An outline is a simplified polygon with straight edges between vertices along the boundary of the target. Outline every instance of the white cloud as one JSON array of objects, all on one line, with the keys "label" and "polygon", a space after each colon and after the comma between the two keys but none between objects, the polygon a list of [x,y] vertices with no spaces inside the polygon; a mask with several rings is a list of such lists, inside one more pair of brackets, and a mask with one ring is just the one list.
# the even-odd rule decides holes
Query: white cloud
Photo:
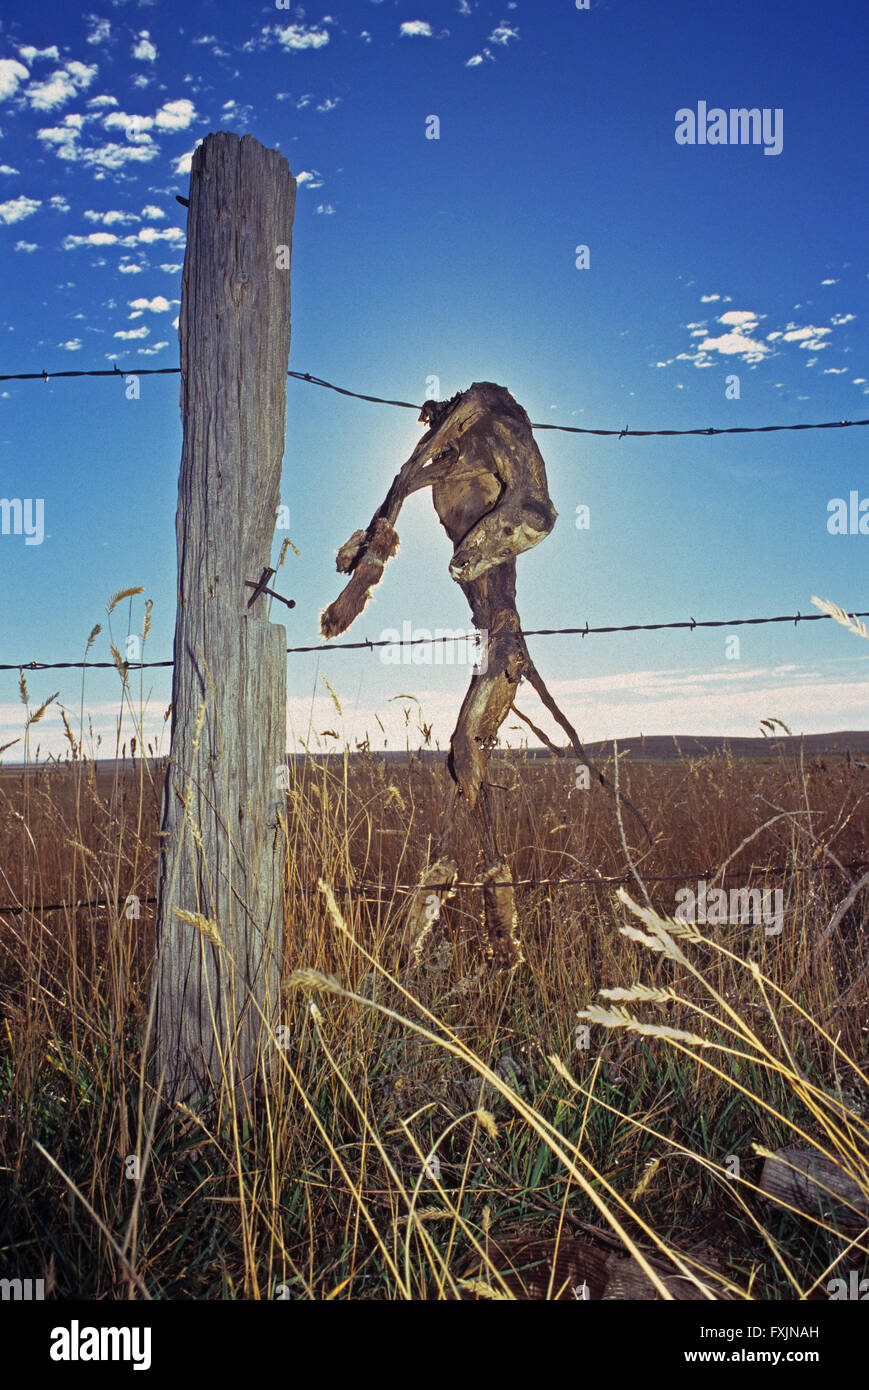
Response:
[{"label": "white cloud", "polygon": [[329,215],[333,215],[335,211],[334,207],[330,204],[321,204],[316,207],[315,212],[318,214]]},{"label": "white cloud", "polygon": [[117,268],[120,273],[129,274],[136,274],[143,273],[145,267],[139,265],[134,263],[120,263]]},{"label": "white cloud", "polygon": [[163,209],[155,205],[147,204],[141,209],[142,216],[152,220],[159,220],[165,218],[166,214]]},{"label": "white cloud", "polygon": [[[729,334],[723,334],[718,338],[705,338],[703,342],[697,345],[698,353],[718,352],[725,357],[740,357],[749,364],[761,361],[773,350],[764,343],[757,342],[737,328]],[[710,364],[693,358],[698,366],[706,367]],[[680,353],[679,357],[689,357],[689,353]]]},{"label": "white cloud", "polygon": [[157,129],[171,131],[187,129],[197,117],[195,106],[188,98],[166,102],[155,114],[154,123]]},{"label": "white cloud", "polygon": [[137,162],[148,162],[157,157],[159,150],[154,142],[121,145],[111,142],[99,147],[83,151],[78,155],[81,162],[99,171],[96,176],[103,177],[103,171],[115,171],[121,169],[126,163]]},{"label": "white cloud", "polygon": [[0,59],[0,100],[6,100],[15,94],[21,82],[29,78],[29,70],[22,64],[14,59]]},{"label": "white cloud", "polygon": [[85,210],[83,215],[86,220],[93,222],[101,222],[105,225],[124,224],[130,222],[137,222],[141,220],[139,216],[135,214],[118,210],[110,210],[102,213],[92,210]]},{"label": "white cloud", "polygon": [[788,328],[782,335],[782,340],[788,342],[798,342],[802,349],[815,350],[829,345],[822,341],[823,336],[828,335],[832,330],[827,327],[820,328],[812,326],[798,327],[789,323]]},{"label": "white cloud", "polygon": [[323,113],[329,112],[336,108],[340,101],[340,98],[332,98],[330,97],[325,99],[322,103],[318,104],[316,108],[317,111]]},{"label": "white cloud", "polygon": [[83,236],[70,234],[65,237],[62,245],[64,250],[69,250],[84,246],[94,247],[110,245],[118,243],[119,239],[116,234],[105,232],[94,232]]},{"label": "white cloud", "polygon": [[24,62],[32,66],[33,62],[38,59],[44,59],[59,62],[60,58],[59,50],[55,44],[44,49],[38,49],[33,46],[23,46],[18,49],[19,53]]},{"label": "white cloud", "polygon": [[0,165],[0,174],[7,175],[17,175],[21,172],[17,168],[4,164]]},{"label": "white cloud", "polygon": [[144,30],[139,33],[138,39],[131,49],[131,56],[137,60],[147,62],[154,62],[157,57],[157,49],[150,40],[149,30]]},{"label": "white cloud", "polygon": [[470,67],[475,67],[482,64],[484,60],[483,56],[479,54],[475,54],[466,62],[465,66]]},{"label": "white cloud", "polygon": [[138,350],[139,355],[152,356],[158,353],[169,345],[167,341],[163,341],[155,344],[150,347],[140,348]]},{"label": "white cloud", "polygon": [[717,321],[728,326],[742,326],[748,331],[750,331],[749,326],[756,327],[759,320],[762,316],[750,311],[727,311],[723,315],[719,316]]},{"label": "white cloud", "polygon": [[855,320],[856,316],[852,313],[840,314],[832,316],[830,320],[830,323],[835,326],[840,326]]},{"label": "white cloud", "polygon": [[55,70],[44,82],[32,84],[25,90],[25,96],[33,109],[49,111],[63,105],[79,92],[88,88],[99,70],[96,64],[88,65],[75,61],[69,61],[63,68]]},{"label": "white cloud", "polygon": [[236,127],[250,122],[253,112],[252,106],[238,102],[233,99],[223,103],[222,110],[222,119],[232,121]]},{"label": "white cloud", "polygon": [[73,159],[77,158],[78,148],[75,143],[79,139],[80,132],[78,128],[73,125],[65,125],[54,127],[40,128],[37,133],[37,138],[46,144],[58,146],[57,151],[59,157]]},{"label": "white cloud", "polygon": [[400,26],[400,36],[416,36],[429,38],[433,36],[433,31],[431,25],[424,21],[404,21]]},{"label": "white cloud", "polygon": [[32,199],[22,195],[15,199],[0,203],[0,222],[10,226],[34,214],[41,205],[42,200]]},{"label": "white cloud", "polygon": [[718,294],[712,294],[708,295],[701,295],[701,303],[708,303],[717,301],[721,299],[721,296]]},{"label": "white cloud", "polygon": [[175,227],[159,230],[152,227],[145,227],[137,234],[126,240],[124,244],[153,244],[159,241],[165,241],[177,244],[186,241],[186,234],[182,229]]},{"label": "white cloud", "polygon": [[106,94],[102,94],[88,100],[87,107],[96,109],[108,106],[115,107],[119,104],[115,97]]},{"label": "white cloud", "polygon": [[31,253],[38,249],[38,244],[19,240],[15,245],[14,249],[16,252]]},{"label": "white cloud", "polygon": [[162,263],[159,267],[161,271],[172,274],[175,274],[182,269],[181,263]]},{"label": "white cloud", "polygon": [[844,368],[829,368],[824,370],[822,374],[845,374],[848,369]]},{"label": "white cloud", "polygon": [[69,351],[76,351],[82,348],[82,340],[78,338],[74,338],[57,344],[59,348]]},{"label": "white cloud", "polygon": [[506,45],[510,39],[518,39],[519,35],[518,30],[502,22],[493,31],[489,37],[489,42],[493,42],[502,45]]},{"label": "white cloud", "polygon": [[64,196],[60,195],[52,195],[49,200],[49,204],[52,209],[59,212],[65,213],[70,210],[70,204]]},{"label": "white cloud", "polygon": [[[129,162],[147,162],[158,156],[159,148],[146,134],[140,135],[137,143],[127,142],[120,144],[112,142],[97,147],[83,148],[77,142],[81,131],[74,125],[66,123],[61,127],[42,128],[37,133],[38,138],[47,144],[54,145],[57,156],[61,159],[82,164],[93,169],[97,179],[104,178],[106,171],[116,171]],[[81,117],[67,117],[66,122],[80,122]]]},{"label": "white cloud", "polygon": [[149,335],[150,330],[146,325],[139,328],[130,330],[120,330],[115,332],[113,336],[118,339],[127,340],[139,340]]},{"label": "white cloud", "polygon": [[105,42],[110,38],[111,30],[110,21],[92,14],[87,14],[83,17],[91,27],[91,31],[86,38],[86,42],[93,45]]},{"label": "white cloud", "polygon": [[152,299],[140,298],[129,302],[130,307],[140,313],[144,311],[159,312],[165,312],[169,310],[171,306],[170,302],[162,296],[156,296]]},{"label": "white cloud", "polygon": [[154,118],[150,116],[136,115],[120,111],[111,111],[103,119],[103,127],[108,131],[121,129],[128,133],[128,139],[139,139],[146,135],[154,125]]},{"label": "white cloud", "polygon": [[200,139],[191,149],[177,158],[174,168],[174,174],[179,175],[191,172],[191,168],[192,156],[195,150],[202,142]]},{"label": "white cloud", "polygon": [[312,189],[318,188],[322,186],[324,181],[318,171],[313,170],[311,171],[301,171],[296,177],[296,181],[298,186],[302,187],[306,186]]},{"label": "white cloud", "polygon": [[837,279],[829,278],[825,278],[821,283],[822,286],[828,286],[837,284],[840,281]]},{"label": "white cloud", "polygon": [[327,30],[318,28],[314,26],[307,27],[302,24],[294,24],[283,28],[276,26],[262,30],[265,36],[270,32],[275,36],[282,47],[290,51],[299,51],[307,49],[319,49],[329,43],[329,34]]}]

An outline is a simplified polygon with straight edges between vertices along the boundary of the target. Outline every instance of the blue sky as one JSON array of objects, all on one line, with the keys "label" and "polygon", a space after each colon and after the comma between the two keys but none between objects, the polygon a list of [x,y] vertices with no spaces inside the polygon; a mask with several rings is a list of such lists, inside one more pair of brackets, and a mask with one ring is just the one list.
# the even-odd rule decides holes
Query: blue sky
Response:
[{"label": "blue sky", "polygon": [[[867,149],[866,7],[855,2],[602,4],[364,1],[321,7],[93,1],[93,9],[6,2],[0,27],[0,372],[176,365],[186,194],[192,149],[212,130],[231,129],[283,150],[299,183],[294,233],[291,366],[362,392],[420,401],[435,376],[443,398],[479,379],[505,384],[536,421],[604,428],[684,428],[868,417],[866,194],[858,152]],[[551,536],[518,561],[518,606],[526,628],[758,616],[811,610],[812,594],[867,610],[867,536],[829,534],[830,499],[869,496],[866,429],[648,441],[538,434],[559,519]],[[112,379],[0,383],[0,497],[44,502],[44,538],[0,533],[0,662],[80,660],[92,625],[104,622],[90,659],[109,659],[105,603],[118,589],[141,584],[146,592],[111,616],[115,644],[142,627],[145,597],[155,603],[145,659],[171,657],[176,575],[174,524],[181,442],[177,377],[143,378],[138,401]],[[755,734],[766,717],[806,732],[869,727],[864,644],[830,622],[791,626],[532,640],[537,666],[586,739],[656,732]],[[358,402],[290,380],[283,490],[293,544],[277,584],[298,606],[284,617],[289,645],[318,642],[318,613],[340,590],[333,554],[356,527],[365,526],[421,431],[412,412]],[[396,747],[420,742],[418,710],[445,747],[468,679],[467,667],[386,664],[374,654],[288,656],[288,745],[335,746],[328,732]],[[468,609],[447,571],[451,550],[426,494],[415,496],[398,519],[402,548],[348,639],[468,626]],[[779,125],[780,151],[745,142],[677,144],[678,112],[755,107]],[[88,672],[84,700],[101,755],[112,754],[120,691],[116,673]],[[168,751],[169,670],[144,672],[144,733]],[[31,704],[56,691],[78,730],[80,672],[29,673]],[[15,672],[0,672],[0,745],[23,734]],[[65,749],[58,707],[32,731],[44,754]],[[535,696],[524,688],[518,705],[551,731]],[[577,268],[577,246],[589,247],[589,268]]]}]

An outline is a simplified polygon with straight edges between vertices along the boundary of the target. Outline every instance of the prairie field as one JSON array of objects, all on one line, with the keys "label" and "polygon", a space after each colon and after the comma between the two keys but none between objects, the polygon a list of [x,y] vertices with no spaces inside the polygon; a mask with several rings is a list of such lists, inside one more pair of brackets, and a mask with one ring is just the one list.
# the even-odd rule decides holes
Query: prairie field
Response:
[{"label": "prairie field", "polygon": [[[618,783],[651,823],[652,849],[601,787],[578,788],[572,760],[496,750],[489,767],[499,842],[513,869],[524,964],[505,974],[485,961],[479,889],[459,886],[415,959],[402,922],[407,887],[435,856],[448,770],[431,753],[311,755],[290,760],[281,1035],[251,1106],[183,1107],[170,1116],[156,1101],[145,1063],[163,763],[127,752],[109,772],[80,755],[0,770],[0,1273],[44,1279],[53,1298],[308,1299],[601,1298],[611,1261],[628,1257],[649,1287],[628,1297],[669,1297],[675,1275],[691,1297],[763,1300],[829,1299],[840,1281],[867,1277],[869,997],[866,890],[869,861],[869,772],[850,749],[812,756],[798,740],[784,739],[762,757],[737,756],[727,747],[700,756],[618,757]],[[807,1211],[774,1204],[757,1191],[766,1155],[779,1150],[820,1150],[851,1182],[849,1202]],[[772,889],[779,919],[674,922],[678,889]],[[469,824],[459,879],[473,883],[481,863]],[[129,894],[140,900],[138,917],[123,910]]]}]

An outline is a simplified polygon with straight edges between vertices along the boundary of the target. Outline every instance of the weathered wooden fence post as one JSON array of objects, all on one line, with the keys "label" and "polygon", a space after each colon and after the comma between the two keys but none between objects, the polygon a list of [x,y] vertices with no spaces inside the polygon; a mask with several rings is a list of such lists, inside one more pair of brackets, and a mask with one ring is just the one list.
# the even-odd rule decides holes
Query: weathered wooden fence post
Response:
[{"label": "weathered wooden fence post", "polygon": [[154,978],[154,1058],[166,1100],[192,1101],[214,1090],[248,1095],[268,1045],[264,1019],[276,1023],[283,935],[283,838],[277,814],[286,755],[286,629],[267,620],[265,595],[248,608],[252,581],[270,564],[285,441],[286,383],[290,338],[290,253],[296,186],[284,156],[251,138],[223,132],[209,135],[193,155],[180,317],[181,400],[183,439],[176,524],[178,571],[170,762],[164,790]]}]

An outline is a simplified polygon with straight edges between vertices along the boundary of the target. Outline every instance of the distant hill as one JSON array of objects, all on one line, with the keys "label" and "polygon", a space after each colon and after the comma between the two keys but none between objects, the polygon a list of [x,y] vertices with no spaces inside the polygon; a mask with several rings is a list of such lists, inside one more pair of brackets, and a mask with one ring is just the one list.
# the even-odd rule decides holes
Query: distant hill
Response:
[{"label": "distant hill", "polygon": [[[766,759],[779,757],[784,753],[799,754],[801,744],[805,757],[844,757],[846,751],[858,757],[869,756],[869,732],[848,731],[801,736],[752,737],[652,736],[619,740],[619,755],[629,755],[634,760],[667,761],[715,755],[728,749],[735,759]],[[595,742],[586,745],[591,757],[612,755],[612,743]]]},{"label": "distant hill", "polygon": [[[779,759],[783,754],[799,755],[801,744],[804,757],[844,758],[846,752],[869,764],[869,731],[845,731],[792,737],[751,737],[668,735],[646,736],[621,739],[618,744],[620,757],[629,757],[631,761],[670,762],[719,755],[727,751],[737,760]],[[545,761],[554,757],[546,748],[525,750],[495,749],[493,760],[509,760],[518,756],[536,761]],[[612,741],[585,743],[589,756],[597,762],[613,757]],[[288,754],[291,763],[304,761],[306,757],[316,760],[342,758],[343,750],[336,748],[332,753]],[[130,770],[131,761],[97,760],[96,768],[99,774],[111,774],[117,768]],[[394,750],[372,751],[372,756],[391,762],[406,762],[407,753]],[[438,762],[446,757],[446,752],[426,749],[413,755],[423,761]],[[7,762],[0,769],[0,775],[20,773],[23,764]],[[153,767],[161,760],[149,759]]]}]

